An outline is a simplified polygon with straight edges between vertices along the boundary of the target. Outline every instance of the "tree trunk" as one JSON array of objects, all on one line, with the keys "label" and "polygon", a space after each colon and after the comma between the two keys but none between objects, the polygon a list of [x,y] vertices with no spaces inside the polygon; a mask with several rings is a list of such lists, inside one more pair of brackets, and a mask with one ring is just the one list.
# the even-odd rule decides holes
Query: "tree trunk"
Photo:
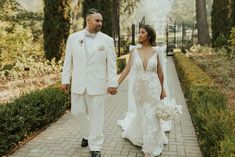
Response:
[{"label": "tree trunk", "polygon": [[206,4],[205,0],[196,0],[196,18],[197,22],[198,36],[198,44],[202,45],[209,44],[210,44],[209,32],[209,28],[207,20],[207,17]]},{"label": "tree trunk", "polygon": [[119,21],[120,13],[120,5],[119,0],[113,0],[113,22],[112,33],[115,44],[115,47],[119,48],[117,50],[118,57],[120,57],[120,25],[119,23],[120,19]]}]

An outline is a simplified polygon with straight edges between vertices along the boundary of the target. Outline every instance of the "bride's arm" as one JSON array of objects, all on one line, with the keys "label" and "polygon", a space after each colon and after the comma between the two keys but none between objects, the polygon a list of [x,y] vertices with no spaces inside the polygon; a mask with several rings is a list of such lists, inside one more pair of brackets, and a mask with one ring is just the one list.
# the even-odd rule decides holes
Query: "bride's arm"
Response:
[{"label": "bride's arm", "polygon": [[130,56],[127,64],[121,74],[119,78],[118,79],[118,84],[120,85],[124,79],[125,79],[128,74],[130,70],[131,64],[131,59],[132,61],[131,57],[132,59],[132,53],[130,53]]},{"label": "bride's arm", "polygon": [[164,82],[164,76],[161,65],[159,59],[159,57],[157,57],[158,62],[157,60],[158,65],[157,66],[157,71],[156,69],[158,77],[160,81],[162,90],[161,94],[161,98],[164,98],[166,95],[163,87],[165,86],[163,86]]}]

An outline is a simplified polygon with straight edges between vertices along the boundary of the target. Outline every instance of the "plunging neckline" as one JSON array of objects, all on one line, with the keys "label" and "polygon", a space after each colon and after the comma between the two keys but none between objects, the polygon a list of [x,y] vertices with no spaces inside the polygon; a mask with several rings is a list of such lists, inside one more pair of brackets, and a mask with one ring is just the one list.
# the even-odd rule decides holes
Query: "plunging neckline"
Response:
[{"label": "plunging neckline", "polygon": [[152,55],[151,54],[151,58],[150,56],[148,60],[147,59],[146,67],[144,66],[144,62],[139,53],[138,49],[136,49],[136,51],[141,62],[142,66],[143,69],[146,74],[148,67],[148,65],[149,63],[152,58],[155,54],[157,52],[154,51]]}]

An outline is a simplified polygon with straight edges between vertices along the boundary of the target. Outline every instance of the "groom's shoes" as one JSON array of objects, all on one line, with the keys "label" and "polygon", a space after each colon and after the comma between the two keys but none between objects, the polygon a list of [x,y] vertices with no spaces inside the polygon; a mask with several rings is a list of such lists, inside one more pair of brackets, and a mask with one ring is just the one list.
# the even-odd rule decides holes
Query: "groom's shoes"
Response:
[{"label": "groom's shoes", "polygon": [[92,155],[91,157],[101,157],[101,152],[99,151],[91,151]]},{"label": "groom's shoes", "polygon": [[83,138],[81,143],[81,147],[87,147],[88,145],[88,140],[87,140]]}]

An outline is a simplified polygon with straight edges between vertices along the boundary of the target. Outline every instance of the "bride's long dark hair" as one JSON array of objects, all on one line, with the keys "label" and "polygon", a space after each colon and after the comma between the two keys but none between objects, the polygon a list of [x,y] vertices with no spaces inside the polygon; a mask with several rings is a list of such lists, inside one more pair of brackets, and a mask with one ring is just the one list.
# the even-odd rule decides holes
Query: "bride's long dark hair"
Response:
[{"label": "bride's long dark hair", "polygon": [[141,25],[140,28],[142,28],[148,33],[149,41],[151,45],[152,46],[156,46],[157,45],[156,42],[156,33],[154,29],[154,28],[149,25]]}]

